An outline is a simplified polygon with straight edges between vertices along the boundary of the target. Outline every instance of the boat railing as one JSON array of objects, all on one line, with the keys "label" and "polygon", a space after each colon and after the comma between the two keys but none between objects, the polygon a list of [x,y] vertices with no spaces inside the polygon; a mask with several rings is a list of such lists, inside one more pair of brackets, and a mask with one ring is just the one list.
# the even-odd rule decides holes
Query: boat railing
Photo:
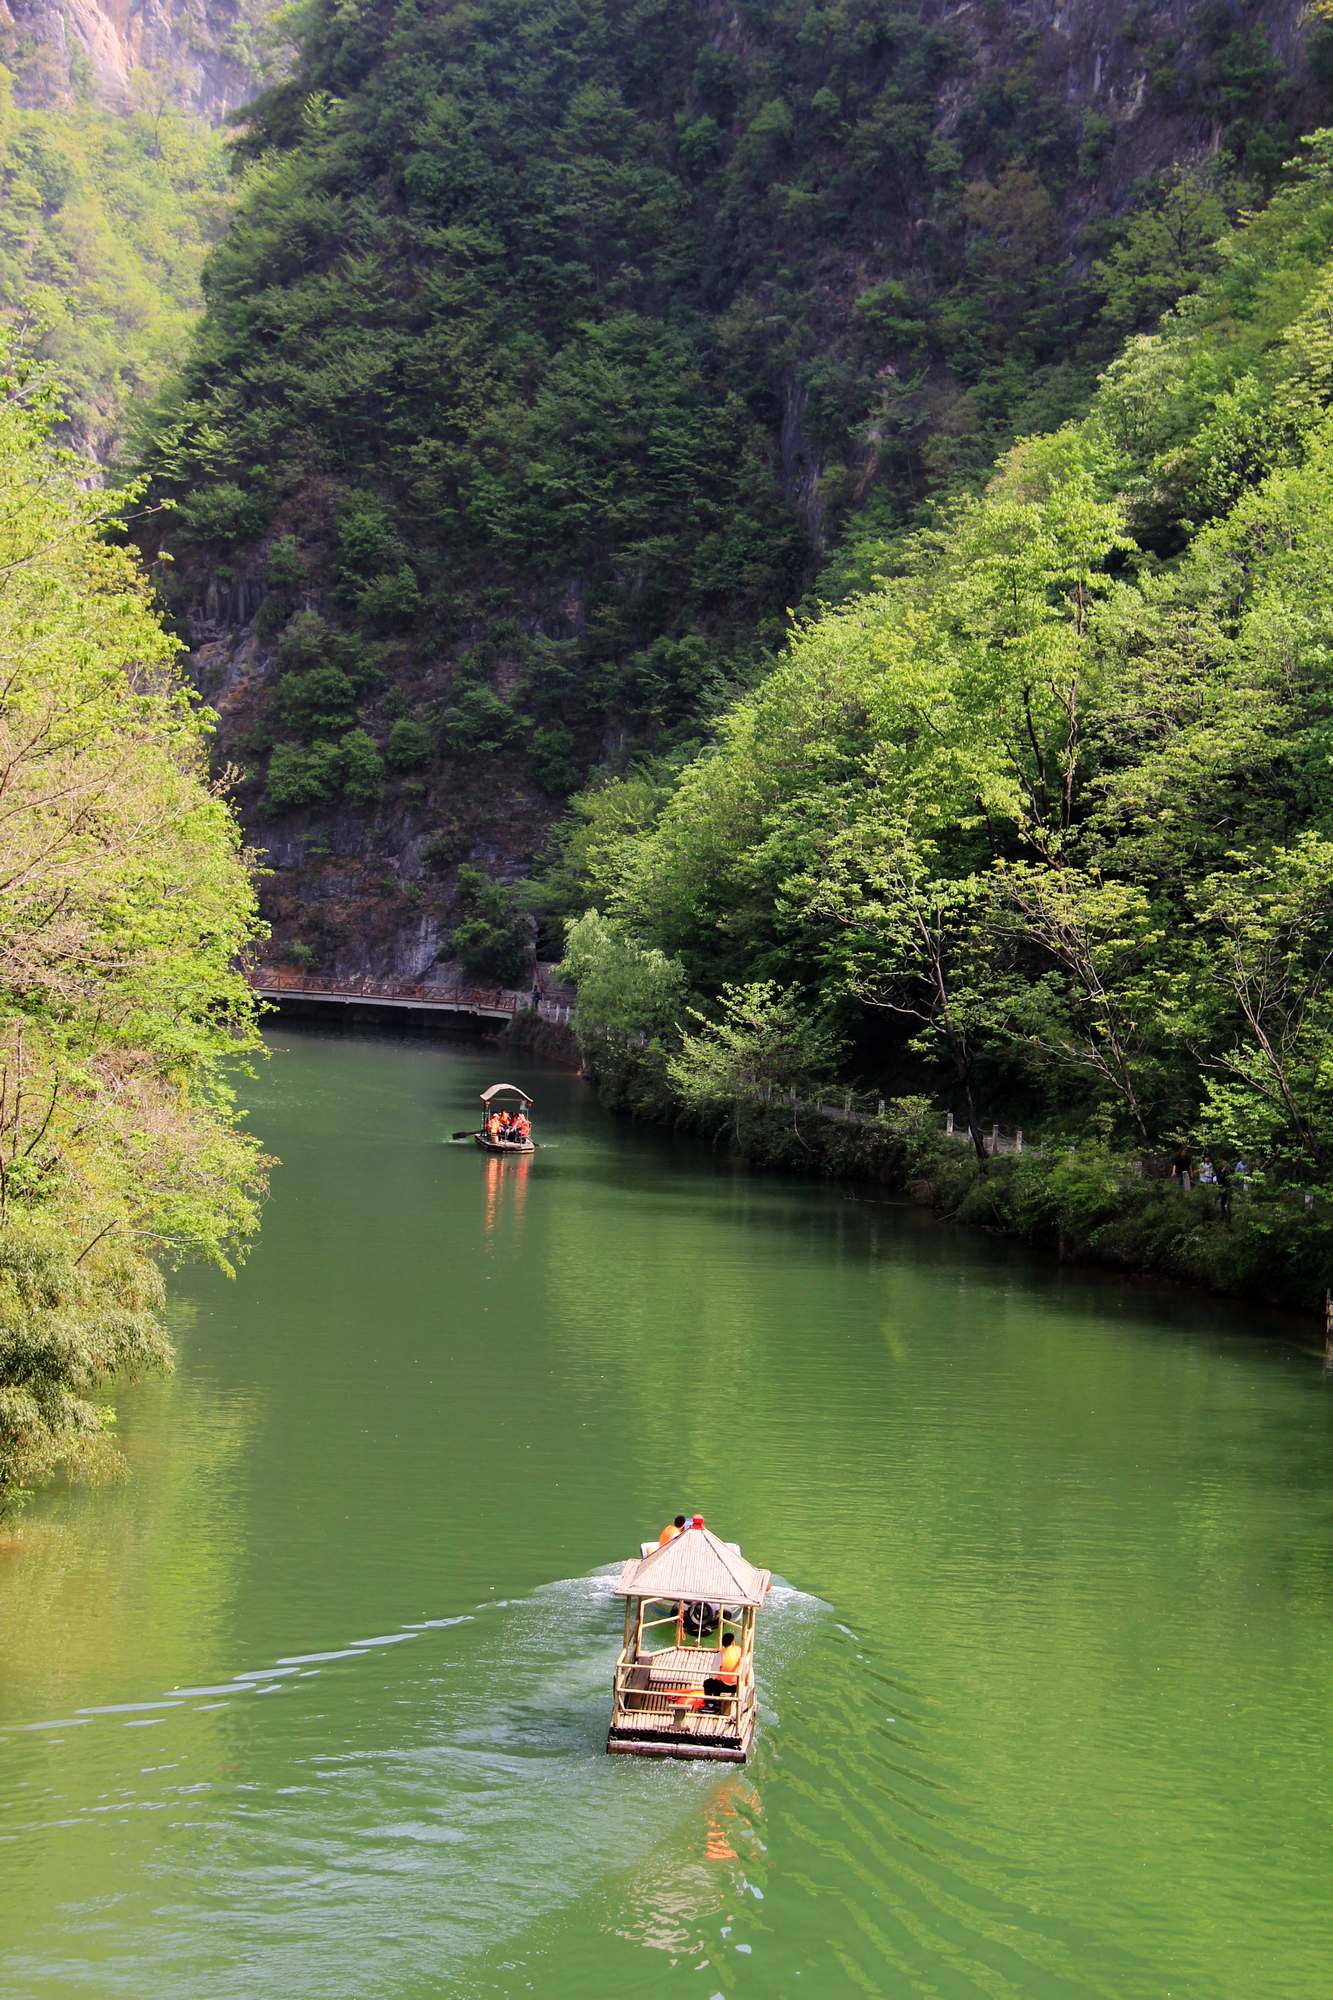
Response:
[{"label": "boat railing", "polygon": [[[631,1715],[646,1708],[654,1696],[661,1698],[664,1706],[671,1706],[669,1697],[682,1693],[701,1693],[706,1674],[700,1673],[696,1679],[675,1670],[654,1686],[651,1676],[651,1656],[629,1657],[627,1649],[622,1649],[614,1674],[614,1707],[616,1716]],[[710,1713],[717,1717],[730,1718],[738,1731],[744,1714],[754,1705],[753,1682],[746,1679],[729,1692],[709,1694]],[[682,1722],[697,1711],[682,1710]]]},{"label": "boat railing", "polygon": [[676,1607],[672,1611],[657,1618],[643,1620],[639,1629],[643,1633],[660,1626],[666,1626],[674,1630],[679,1630],[682,1620],[680,1608]]},{"label": "boat railing", "polygon": [[[701,1650],[709,1650],[702,1640],[691,1640],[687,1635],[690,1630],[688,1613],[685,1605],[673,1603],[669,1611],[655,1618],[643,1618],[639,1628],[641,1634],[663,1627],[669,1628],[677,1633],[677,1645],[698,1644]],[[724,1612],[724,1623],[731,1623],[739,1615],[727,1608]],[[711,1629],[711,1623],[706,1629]]]}]

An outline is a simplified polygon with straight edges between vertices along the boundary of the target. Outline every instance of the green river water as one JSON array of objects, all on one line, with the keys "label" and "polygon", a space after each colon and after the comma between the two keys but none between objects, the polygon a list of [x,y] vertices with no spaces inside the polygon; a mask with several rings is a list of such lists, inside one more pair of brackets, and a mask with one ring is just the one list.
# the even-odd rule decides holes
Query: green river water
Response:
[{"label": "green river water", "polygon": [[[1333,1388],[1289,1328],[1192,1298],[1057,1269],[864,1194],[748,1175],[705,1150],[610,1120],[572,1076],[524,1067],[547,1148],[525,1165],[441,1143],[507,1058],[461,1044],[330,1037],[281,1025],[254,1095],[256,1126],[281,1159],[261,1241],[239,1282],[188,1275],[172,1286],[178,1372],[117,1398],[131,1482],[111,1491],[44,1495],[0,1560],[0,1993],[4,2000],[421,2000],[430,1995],[940,1996],[942,2000],[1311,2000],[1329,1989]],[[620,1629],[608,1573],[672,1512],[695,1509],[783,1580],[759,1630],[760,1738],[745,1769],[605,1757],[610,1672]]]}]

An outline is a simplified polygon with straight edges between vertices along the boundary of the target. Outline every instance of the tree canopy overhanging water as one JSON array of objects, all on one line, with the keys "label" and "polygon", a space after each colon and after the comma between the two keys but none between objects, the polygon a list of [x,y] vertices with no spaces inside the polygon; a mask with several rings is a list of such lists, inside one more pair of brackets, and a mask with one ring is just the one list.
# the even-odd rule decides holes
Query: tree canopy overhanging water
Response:
[{"label": "tree canopy overhanging water", "polygon": [[[763,1177],[608,1117],[571,1076],[526,1072],[547,1153],[503,1162],[442,1144],[507,1058],[455,1045],[327,1038],[278,1026],[255,1118],[282,1161],[261,1244],[237,1283],[197,1274],[175,1289],[176,1374],[118,1399],[131,1482],[110,1492],[45,1495],[0,1563],[0,1986],[8,2000],[155,1994],[186,2000],[300,2000],[352,1990],[382,1996],[642,1993],[984,1996],[1305,2000],[1320,1987],[1330,1762],[1325,1721],[1330,1603],[1330,1403],[1317,1364],[1259,1316],[1060,1269],[847,1192]],[[784,1580],[761,1624],[758,1752],[743,1771],[609,1759],[602,1753],[619,1623],[609,1573],[667,1515],[693,1506]]]}]

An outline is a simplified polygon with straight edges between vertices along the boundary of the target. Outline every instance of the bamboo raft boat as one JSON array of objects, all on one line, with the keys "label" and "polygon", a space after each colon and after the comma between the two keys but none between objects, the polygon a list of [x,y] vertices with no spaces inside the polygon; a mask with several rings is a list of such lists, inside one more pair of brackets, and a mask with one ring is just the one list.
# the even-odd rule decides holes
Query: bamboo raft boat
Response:
[{"label": "bamboo raft boat", "polygon": [[485,1152],[502,1155],[521,1155],[535,1153],[536,1147],[530,1137],[524,1140],[490,1137],[486,1126],[495,1098],[511,1095],[516,1098],[520,1109],[527,1113],[531,1112],[533,1100],[518,1087],[507,1083],[495,1083],[479,1094],[483,1108],[481,1125],[474,1136],[477,1146]]},{"label": "bamboo raft boat", "polygon": [[[612,1592],[626,1600],[623,1644],[615,1668],[607,1753],[746,1762],[758,1721],[754,1669],[755,1620],[771,1586],[770,1572],[751,1566],[736,1545],[720,1541],[697,1514],[675,1539],[663,1545],[643,1544],[641,1556],[625,1563]],[[727,1635],[735,1639],[740,1655],[732,1677],[725,1675],[722,1650]]]}]

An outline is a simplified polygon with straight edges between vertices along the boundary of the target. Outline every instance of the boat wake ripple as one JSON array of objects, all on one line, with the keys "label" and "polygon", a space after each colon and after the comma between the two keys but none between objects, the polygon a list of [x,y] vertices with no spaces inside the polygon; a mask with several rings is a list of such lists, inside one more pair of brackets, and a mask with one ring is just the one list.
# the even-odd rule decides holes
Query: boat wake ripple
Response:
[{"label": "boat wake ripple", "polygon": [[[73,1877],[76,1851],[82,1888],[29,1901],[56,1910],[48,1932],[39,1918],[16,1977],[50,1981],[85,1898],[98,1935],[98,1995],[142,1994],[145,1969],[134,1945],[151,1929],[161,1953],[154,1974],[176,2000],[315,2000],[374,1938],[384,1991],[433,1991],[471,1964],[479,1991],[491,1991],[489,1966],[511,1963],[520,1936],[603,1888],[611,1865],[632,1877],[692,1822],[704,1851],[709,1800],[733,1780],[714,1766],[606,1758],[609,1670],[621,1620],[612,1567],[341,1643],[306,1642],[266,1664],[7,1730],[6,1762],[28,1745],[27,1767],[0,1823],[0,1838]],[[764,1731],[776,1730],[784,1675],[827,1607],[779,1583],[767,1623],[761,1691]],[[136,1825],[143,1858],[135,1891],[113,1910],[101,1904],[87,1838],[101,1824],[109,1841]],[[235,1984],[219,1979],[215,1926],[224,1921],[234,1946]],[[130,1746],[130,1727],[153,1733],[152,1763]]]}]

